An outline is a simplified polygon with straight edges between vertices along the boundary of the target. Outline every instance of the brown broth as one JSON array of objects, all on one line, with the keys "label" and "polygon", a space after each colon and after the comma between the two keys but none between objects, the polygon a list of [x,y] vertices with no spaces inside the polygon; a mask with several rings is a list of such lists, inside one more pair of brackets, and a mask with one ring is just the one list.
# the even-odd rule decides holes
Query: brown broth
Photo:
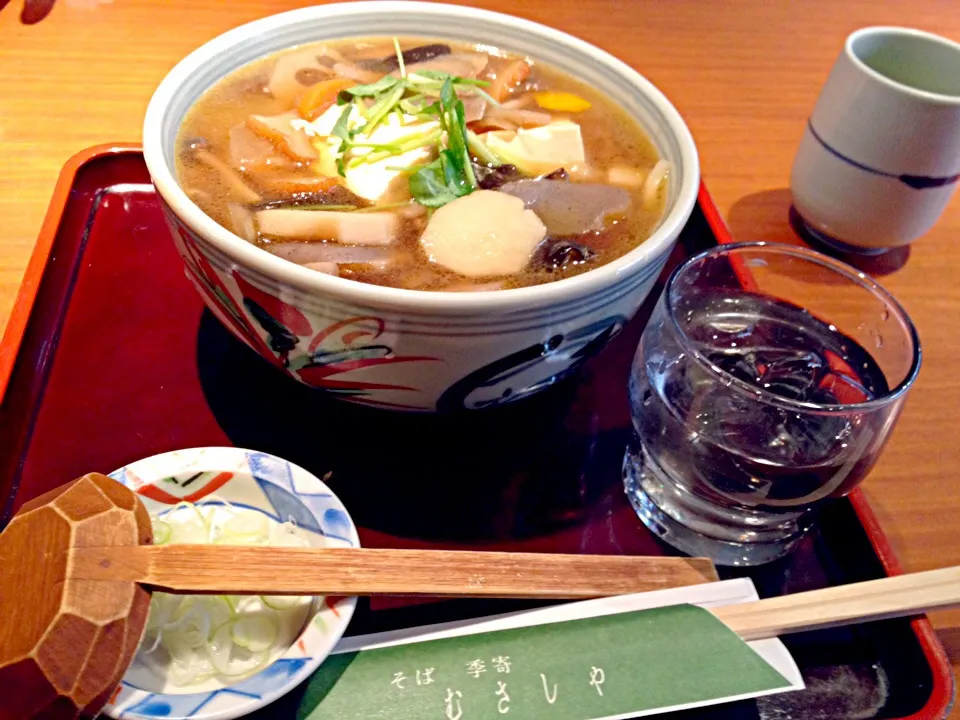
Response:
[{"label": "brown broth", "polygon": [[[340,276],[378,285],[424,290],[467,289],[480,286],[511,288],[547,283],[589,271],[624,255],[650,236],[659,222],[665,203],[665,183],[661,183],[652,211],[643,209],[640,189],[629,189],[632,204],[626,216],[609,222],[602,231],[587,233],[573,239],[597,253],[589,261],[558,270],[537,269],[533,260],[525,271],[505,277],[467,278],[429,262],[417,242],[426,219],[406,220],[395,246],[402,257],[386,271],[359,264],[340,264]],[[276,115],[292,109],[274,98],[266,88],[276,58],[289,51],[254,62],[226,77],[209,89],[187,113],[178,136],[176,172],[181,185],[198,206],[221,225],[236,232],[227,203],[238,201],[235,193],[218,172],[195,160],[189,149],[199,143],[227,165],[231,165],[230,130],[253,114]],[[600,174],[589,178],[571,177],[571,181],[607,182],[606,171],[617,164],[647,172],[660,160],[656,150],[640,126],[614,101],[593,88],[563,72],[533,60],[531,74],[515,94],[534,89],[572,92],[589,101],[592,107],[579,113],[553,113],[554,117],[571,119],[580,124],[588,165]],[[392,39],[373,38],[316,43],[316,47],[328,46],[352,61],[383,57],[393,51]],[[401,49],[439,42],[449,45],[453,52],[483,52],[482,48],[429,38],[401,38]],[[277,153],[282,172],[291,177],[316,178],[316,173],[306,164],[297,164]],[[491,55],[486,73],[495,72],[515,56]],[[252,241],[265,248],[278,241],[258,235]],[[284,198],[259,189],[265,202]],[[240,173],[254,187],[255,179]]]}]

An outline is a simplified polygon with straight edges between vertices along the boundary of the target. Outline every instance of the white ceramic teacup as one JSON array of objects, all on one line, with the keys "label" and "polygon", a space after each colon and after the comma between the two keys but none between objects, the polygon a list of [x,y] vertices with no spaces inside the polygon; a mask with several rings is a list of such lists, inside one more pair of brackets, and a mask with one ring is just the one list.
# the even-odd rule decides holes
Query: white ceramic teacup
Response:
[{"label": "white ceramic teacup", "polygon": [[791,183],[794,206],[810,232],[823,241],[846,251],[873,252],[908,244],[935,225],[960,180],[960,44],[926,32],[898,27],[867,27],[851,34],[834,66],[810,118],[793,165]]}]

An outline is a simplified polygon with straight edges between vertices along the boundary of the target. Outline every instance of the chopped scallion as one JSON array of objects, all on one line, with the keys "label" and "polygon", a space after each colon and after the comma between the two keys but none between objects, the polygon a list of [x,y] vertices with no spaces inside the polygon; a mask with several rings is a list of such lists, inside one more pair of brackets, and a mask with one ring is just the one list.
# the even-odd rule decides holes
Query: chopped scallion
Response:
[{"label": "chopped scallion", "polygon": [[[345,107],[330,134],[340,139],[336,160],[338,172],[344,176],[347,169],[384,160],[425,146],[436,145],[439,153],[432,163],[393,169],[410,175],[410,189],[415,200],[428,207],[438,207],[479,187],[472,166],[471,152],[483,162],[497,166],[501,162],[466,127],[464,106],[456,92],[476,94],[491,102],[496,102],[481,88],[489,85],[488,81],[460,77],[433,70],[418,70],[408,74],[398,40],[394,37],[394,48],[397,54],[400,78],[388,74],[375,82],[348,88],[337,99]],[[414,133],[390,143],[369,142],[372,135],[391,113],[397,116],[400,125],[408,115],[421,122],[439,121],[440,127],[423,133]],[[352,117],[360,118],[361,122],[351,125]],[[352,112],[355,105],[358,111],[356,117]],[[361,138],[368,142],[355,142]]]},{"label": "chopped scallion", "polygon": [[467,143],[470,150],[481,162],[493,167],[498,167],[503,164],[502,162],[473,131],[467,129]]},{"label": "chopped scallion", "polygon": [[398,39],[394,36],[393,42],[397,57],[399,70],[401,78],[406,78],[406,72],[405,65]]}]

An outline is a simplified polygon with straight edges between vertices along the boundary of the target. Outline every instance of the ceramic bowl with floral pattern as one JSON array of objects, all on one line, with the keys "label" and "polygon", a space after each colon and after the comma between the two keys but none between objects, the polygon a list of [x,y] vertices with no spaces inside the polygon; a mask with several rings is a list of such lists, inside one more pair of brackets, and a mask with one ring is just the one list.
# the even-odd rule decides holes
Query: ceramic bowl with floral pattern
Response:
[{"label": "ceramic bowl with floral pattern", "polygon": [[[148,106],[143,134],[145,160],[188,274],[214,315],[234,334],[282,372],[355,403],[406,411],[451,411],[482,408],[512,402],[550,386],[572,372],[607,343],[636,312],[652,288],[694,206],[700,184],[696,146],[682,118],[663,94],[635,70],[598,48],[562,32],[526,20],[474,8],[433,3],[385,0],[311,6],[258,20],[215,38],[182,60],[161,83]],[[617,101],[643,127],[662,158],[670,163],[664,216],[652,235],[624,256],[588,272],[547,284],[486,292],[434,292],[383,287],[324,274],[283,260],[233,234],[203,213],[178,184],[175,173],[175,140],[183,118],[195,101],[218,80],[256,59],[308,42],[363,36],[422,36],[427,28],[433,37],[491,46],[543,61],[593,86]]]}]

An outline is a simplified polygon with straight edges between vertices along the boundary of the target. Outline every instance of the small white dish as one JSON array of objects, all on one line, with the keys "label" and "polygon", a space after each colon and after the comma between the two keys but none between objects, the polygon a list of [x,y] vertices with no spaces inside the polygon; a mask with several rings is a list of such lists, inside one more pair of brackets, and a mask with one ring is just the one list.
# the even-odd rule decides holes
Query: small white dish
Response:
[{"label": "small white dish", "polygon": [[[213,496],[246,509],[257,510],[277,521],[293,521],[315,547],[359,547],[358,531],[342,503],[321,480],[298,466],[266,453],[226,447],[207,447],[170,452],[137,461],[110,474],[112,478],[135,490],[152,517],[184,500],[197,503]],[[215,681],[193,688],[176,686],[135,660],[103,713],[115,719],[228,720],[244,716],[278,699],[306,679],[322,663],[340,639],[353,614],[357,598],[316,599],[303,628],[290,647],[260,672],[230,686]]]}]

